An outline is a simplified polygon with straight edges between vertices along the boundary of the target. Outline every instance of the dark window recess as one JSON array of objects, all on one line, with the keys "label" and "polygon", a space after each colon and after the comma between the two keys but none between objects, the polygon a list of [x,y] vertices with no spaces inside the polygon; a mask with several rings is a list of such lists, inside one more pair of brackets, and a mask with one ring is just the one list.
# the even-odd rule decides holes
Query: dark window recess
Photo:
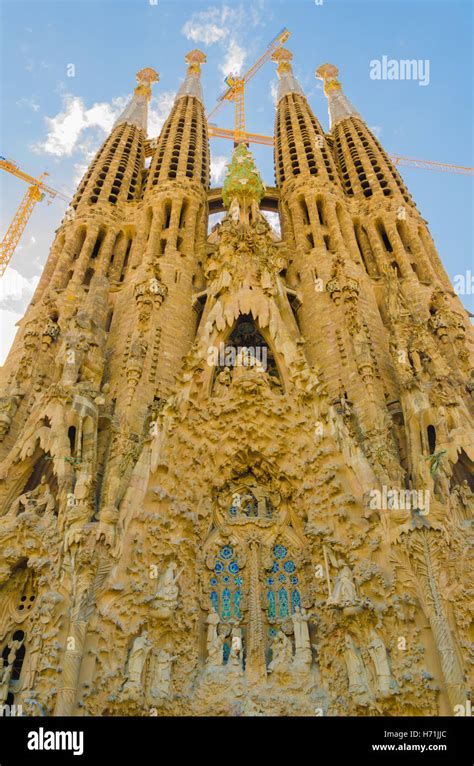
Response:
[{"label": "dark window recess", "polygon": [[427,429],[428,443],[429,447],[429,451],[431,455],[434,454],[436,447],[436,430],[434,426],[430,425],[429,425]]}]

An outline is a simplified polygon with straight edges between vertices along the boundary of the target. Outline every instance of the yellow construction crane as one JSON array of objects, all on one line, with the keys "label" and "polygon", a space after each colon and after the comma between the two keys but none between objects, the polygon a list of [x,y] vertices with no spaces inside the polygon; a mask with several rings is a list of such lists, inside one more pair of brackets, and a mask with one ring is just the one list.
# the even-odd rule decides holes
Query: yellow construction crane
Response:
[{"label": "yellow construction crane", "polygon": [[[241,77],[231,74],[225,78],[227,88],[219,97],[216,105],[207,116],[208,121],[215,116],[218,111],[223,105],[225,101],[233,101],[235,106],[234,117],[234,129],[232,136],[235,146],[239,143],[248,141],[248,135],[245,131],[245,85],[272,55],[277,50],[287,41],[291,34],[286,27],[277,34],[269,44],[265,52],[249,70]],[[209,135],[219,136],[220,129],[211,124],[209,126]],[[253,134],[253,138],[254,142],[258,142],[258,134]],[[222,135],[219,137],[231,137]]]},{"label": "yellow construction crane", "polygon": [[33,210],[35,204],[43,199],[45,195],[49,195],[49,203],[56,197],[69,202],[67,197],[43,183],[43,178],[49,174],[45,172],[37,179],[21,171],[13,161],[0,156],[0,168],[27,182],[29,187],[0,245],[0,278],[4,274]]}]

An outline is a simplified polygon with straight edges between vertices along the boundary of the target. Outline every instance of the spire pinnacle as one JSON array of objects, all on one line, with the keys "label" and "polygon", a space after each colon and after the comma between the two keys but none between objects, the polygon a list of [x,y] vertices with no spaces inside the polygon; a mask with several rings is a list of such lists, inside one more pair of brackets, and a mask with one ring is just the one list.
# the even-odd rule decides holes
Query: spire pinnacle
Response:
[{"label": "spire pinnacle", "polygon": [[255,163],[254,157],[245,144],[241,142],[234,150],[231,162],[228,166],[228,171],[223,185],[222,194],[224,204],[229,211],[235,203],[244,208],[251,207],[254,203],[257,207],[263,196],[265,191],[265,187]]},{"label": "spire pinnacle", "polygon": [[188,65],[188,69],[185,78],[178,91],[176,99],[186,96],[194,96],[203,102],[203,94],[200,79],[201,69],[201,65],[206,62],[206,55],[198,49],[194,49],[186,55],[185,60]]},{"label": "spire pinnacle", "polygon": [[344,94],[342,90],[341,84],[337,78],[339,71],[335,65],[329,64],[323,64],[316,70],[315,75],[317,78],[323,80],[324,84],[324,92],[328,100],[328,105],[331,128],[342,119],[352,116],[360,116],[358,112]]},{"label": "spire pinnacle", "polygon": [[136,75],[136,79],[138,83],[134,90],[134,94],[122,113],[115,123],[115,126],[125,123],[134,125],[147,132],[148,103],[152,96],[151,84],[159,81],[159,74],[153,69],[148,67],[139,71]]},{"label": "spire pinnacle", "polygon": [[293,58],[293,54],[288,50],[282,47],[273,53],[272,57],[272,61],[278,63],[277,72],[279,79],[277,101],[291,93],[299,93],[300,95],[304,95],[304,93],[293,73],[291,62]]}]

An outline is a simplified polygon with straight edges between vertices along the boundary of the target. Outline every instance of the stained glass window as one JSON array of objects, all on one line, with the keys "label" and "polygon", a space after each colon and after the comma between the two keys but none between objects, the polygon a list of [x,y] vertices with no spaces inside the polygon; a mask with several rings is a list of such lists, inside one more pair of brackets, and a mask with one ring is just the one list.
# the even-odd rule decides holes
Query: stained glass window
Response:
[{"label": "stained glass window", "polygon": [[224,622],[228,621],[233,617],[241,619],[242,578],[240,574],[239,566],[235,558],[234,549],[230,546],[224,546],[220,550],[217,556],[213,571],[210,577],[210,599],[212,608],[216,611]]},{"label": "stained glass window", "polygon": [[301,606],[301,600],[299,588],[299,579],[296,565],[287,547],[278,543],[273,549],[273,561],[270,575],[266,578],[267,592],[267,615],[270,620],[283,620],[295,612],[297,606]]}]

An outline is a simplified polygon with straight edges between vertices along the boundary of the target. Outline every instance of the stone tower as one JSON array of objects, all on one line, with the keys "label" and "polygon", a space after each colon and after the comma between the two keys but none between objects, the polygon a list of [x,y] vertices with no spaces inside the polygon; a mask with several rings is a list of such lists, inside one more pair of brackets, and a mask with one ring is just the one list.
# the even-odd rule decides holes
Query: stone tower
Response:
[{"label": "stone tower", "polygon": [[[56,235],[45,269],[1,374],[0,407],[0,703],[20,705],[26,715],[457,715],[465,713],[469,687],[467,539],[473,507],[473,379],[469,366],[470,324],[443,268],[426,225],[391,160],[342,91],[334,65],[318,68],[329,103],[330,131],[325,134],[292,71],[289,51],[275,53],[279,79],[275,129],[275,187],[265,187],[247,145],[236,145],[223,188],[209,190],[209,148],[200,77],[205,55],[195,49],[185,58],[189,69],[158,139],[147,139],[147,106],[156,71],[141,69],[134,95],[91,164]],[[262,212],[278,205],[282,236],[276,234]],[[224,210],[223,220],[207,234],[210,208]]]}]

